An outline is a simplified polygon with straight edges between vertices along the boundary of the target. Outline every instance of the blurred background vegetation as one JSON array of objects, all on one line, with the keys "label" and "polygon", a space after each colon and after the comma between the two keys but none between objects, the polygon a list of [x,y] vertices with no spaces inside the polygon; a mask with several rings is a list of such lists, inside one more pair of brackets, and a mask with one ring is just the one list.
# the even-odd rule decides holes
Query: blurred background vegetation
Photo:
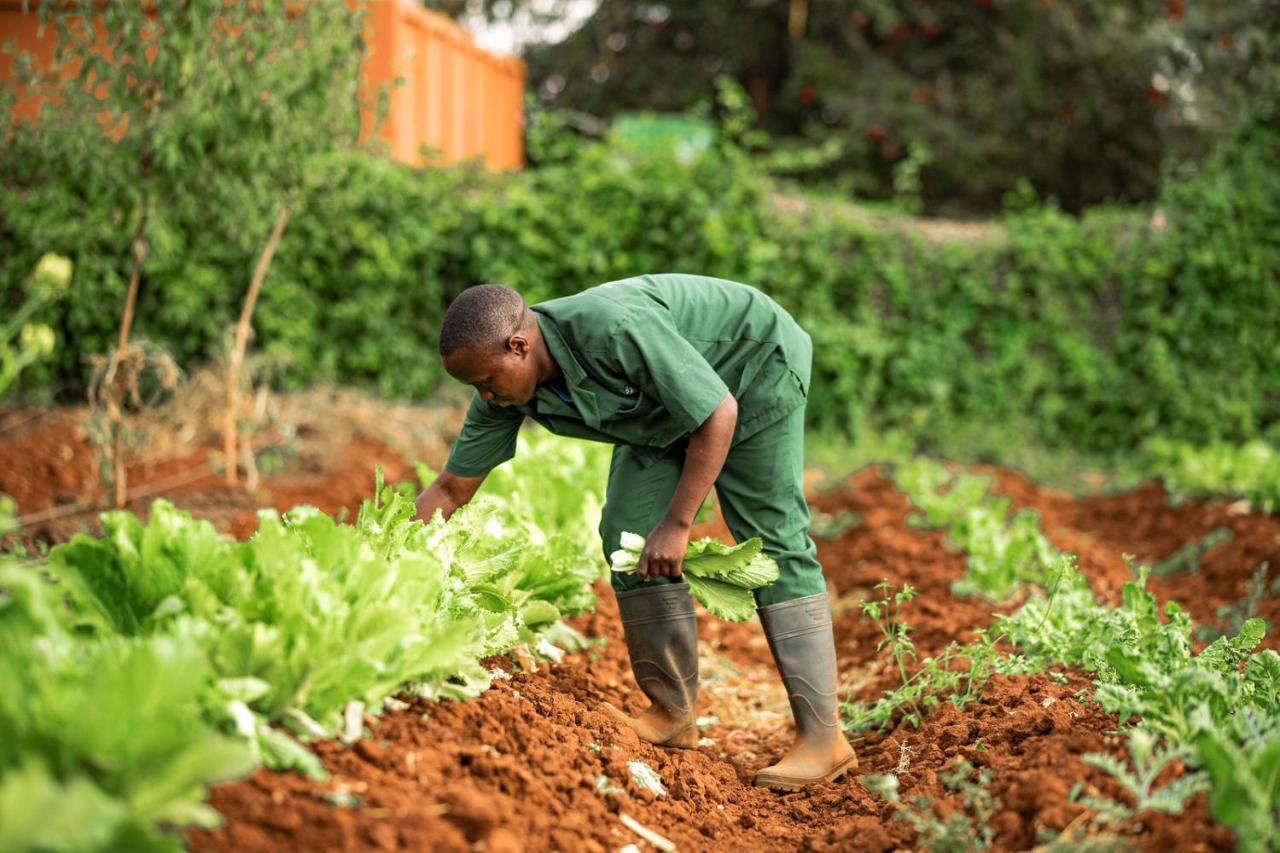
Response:
[{"label": "blurred background vegetation", "polygon": [[[997,210],[1003,194],[1023,180],[1070,212],[1099,202],[1152,200],[1165,176],[1188,173],[1238,121],[1274,57],[1273,28],[1280,6],[1266,0],[888,0],[709,0],[695,4],[603,0],[580,28],[562,42],[527,45],[531,87],[544,105],[608,117],[630,110],[689,111],[707,102],[720,75],[729,75],[746,89],[778,169],[803,183],[872,198],[887,198],[893,193],[895,169],[914,162],[920,165],[920,191],[928,210],[970,215]],[[538,12],[549,19],[565,15],[575,0],[431,0],[427,4],[458,17],[506,21]]]},{"label": "blurred background vegetation", "polygon": [[[47,108],[39,120],[0,127],[0,304],[13,311],[31,300],[32,269],[50,251],[73,262],[71,296],[42,302],[32,316],[58,336],[52,355],[25,370],[16,387],[27,399],[82,399],[87,356],[113,345],[138,233],[147,237],[134,331],[190,366],[221,354],[277,207],[292,213],[261,293],[252,366],[258,376],[283,388],[329,380],[370,385],[389,396],[424,396],[444,380],[435,350],[438,322],[449,299],[473,283],[506,282],[533,302],[638,273],[683,270],[759,285],[797,315],[816,340],[812,423],[837,434],[897,430],[922,449],[963,443],[995,454],[1018,440],[1100,454],[1127,454],[1157,435],[1198,444],[1280,438],[1280,126],[1275,56],[1280,44],[1280,3],[1264,0],[1238,2],[1005,0],[650,4],[605,0],[559,42],[527,40],[526,169],[499,176],[472,164],[411,169],[354,140],[356,63],[327,61],[336,45],[359,53],[358,21],[318,17],[308,76],[283,82],[288,99],[247,98],[233,69],[188,99],[181,55],[151,67],[172,102],[113,90],[107,104],[138,116],[122,146],[83,114]],[[495,23],[564,16],[563,3],[430,3],[463,20]]]}]

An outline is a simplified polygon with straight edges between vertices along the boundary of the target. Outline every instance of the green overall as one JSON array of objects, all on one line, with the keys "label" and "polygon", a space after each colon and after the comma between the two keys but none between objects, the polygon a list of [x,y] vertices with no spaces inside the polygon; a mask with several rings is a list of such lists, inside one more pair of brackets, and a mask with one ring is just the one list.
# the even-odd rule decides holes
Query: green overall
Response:
[{"label": "green overall", "polygon": [[[445,467],[456,476],[478,477],[514,456],[518,429],[526,416],[557,434],[615,444],[600,529],[605,557],[618,548],[623,530],[646,535],[663,519],[682,472],[688,438],[731,391],[738,404],[738,420],[727,459],[714,485],[727,526],[737,541],[759,535],[780,569],[780,579],[755,593],[760,607],[826,591],[809,532],[809,514],[803,491],[804,406],[809,383],[812,351],[809,336],[770,298],[748,285],[701,276],[665,274],[624,279],[531,307],[551,355],[565,376],[563,389],[541,384],[528,405],[504,407],[474,397]],[[613,583],[618,590],[670,580],[614,574]]]}]

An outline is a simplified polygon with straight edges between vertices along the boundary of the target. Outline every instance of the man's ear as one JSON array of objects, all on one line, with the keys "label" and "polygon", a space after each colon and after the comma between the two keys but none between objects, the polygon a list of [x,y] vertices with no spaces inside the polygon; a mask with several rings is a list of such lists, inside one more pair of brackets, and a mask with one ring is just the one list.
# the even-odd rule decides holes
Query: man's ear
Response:
[{"label": "man's ear", "polygon": [[522,358],[527,356],[531,350],[531,345],[529,339],[522,333],[518,332],[507,339],[507,351]]}]

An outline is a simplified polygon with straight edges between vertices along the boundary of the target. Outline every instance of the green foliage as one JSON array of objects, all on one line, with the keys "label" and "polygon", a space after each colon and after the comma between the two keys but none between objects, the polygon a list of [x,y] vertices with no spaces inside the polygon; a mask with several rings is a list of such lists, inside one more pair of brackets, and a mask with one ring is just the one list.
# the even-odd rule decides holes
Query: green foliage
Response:
[{"label": "green foliage", "polygon": [[[157,833],[157,826],[214,825],[218,816],[202,802],[207,784],[245,774],[258,762],[323,778],[324,766],[280,726],[306,737],[360,738],[360,709],[376,709],[402,688],[420,696],[465,698],[487,687],[489,675],[478,661],[522,642],[546,655],[560,654],[546,638],[575,638],[556,627],[561,618],[594,605],[589,585],[600,573],[594,533],[601,496],[580,487],[583,480],[600,481],[606,457],[601,448],[522,437],[521,455],[504,474],[508,497],[481,496],[448,520],[414,521],[413,488],[377,486],[354,524],[341,524],[305,505],[279,516],[264,509],[254,538],[237,543],[164,501],[155,501],[147,523],[124,511],[104,514],[102,539],[81,535],[51,552],[47,580],[29,564],[0,563],[0,841],[5,849],[95,845],[131,849],[173,848],[175,839]],[[60,817],[52,821],[32,819],[47,808]],[[547,489],[558,477],[575,488]]]},{"label": "green foliage", "polygon": [[945,698],[961,709],[976,698],[993,673],[1029,672],[1038,669],[1038,664],[1019,655],[1001,656],[995,648],[1002,638],[999,633],[981,630],[975,643],[964,645],[949,643],[940,655],[923,658],[917,667],[914,643],[910,638],[910,625],[900,619],[902,606],[915,598],[915,590],[907,584],[895,592],[887,580],[875,587],[882,593],[880,601],[864,600],[861,604],[863,614],[878,623],[882,636],[877,645],[877,653],[888,648],[901,682],[871,702],[847,702],[840,704],[845,731],[859,733],[874,729],[883,731],[899,720],[918,728],[927,712]]},{"label": "green foliage", "polygon": [[1169,602],[1161,613],[1155,595],[1145,589],[1147,573],[1143,568],[1135,581],[1125,584],[1121,606],[1112,608],[1097,603],[1083,578],[1073,572],[1051,600],[1037,596],[1000,624],[1008,637],[1028,654],[1094,671],[1099,685],[1094,698],[1107,710],[1117,713],[1122,721],[1138,715],[1143,728],[1174,744],[1193,742],[1201,732],[1228,726],[1236,715],[1248,708],[1267,713],[1280,712],[1280,658],[1272,649],[1253,652],[1266,631],[1261,619],[1247,620],[1235,636],[1220,638],[1195,655],[1191,650],[1191,620],[1176,602]]},{"label": "green foliage", "polygon": [[1189,442],[1164,439],[1150,439],[1142,444],[1143,466],[1148,473],[1161,477],[1173,500],[1180,502],[1189,498],[1237,497],[1247,501],[1260,511],[1269,513],[1280,509],[1280,451],[1271,443],[1258,439],[1239,445],[1220,443],[1198,446]]},{"label": "green foliage", "polygon": [[1188,773],[1177,777],[1158,787],[1155,782],[1164,769],[1176,762],[1191,758],[1195,751],[1187,746],[1159,748],[1156,737],[1142,728],[1129,732],[1128,745],[1131,761],[1125,762],[1108,753],[1087,753],[1080,757],[1083,762],[1106,772],[1116,780],[1133,801],[1132,805],[1096,797],[1081,797],[1077,802],[1097,811],[1113,824],[1122,824],[1142,811],[1155,811],[1170,814],[1180,814],[1188,798],[1208,788],[1204,773]]},{"label": "green foliage", "polygon": [[211,675],[194,622],[182,621],[165,634],[146,637],[109,636],[86,641],[73,636],[61,613],[63,590],[47,583],[28,567],[0,566],[0,770],[0,845],[7,849],[93,847],[129,849],[173,849],[175,842],[155,834],[158,823],[217,825],[218,815],[203,803],[205,785],[246,774],[253,766],[248,748],[222,735],[200,716]]},{"label": "green foliage", "polygon": [[[888,199],[912,148],[925,147],[937,155],[919,174],[926,197],[936,206],[991,209],[1021,179],[1073,210],[1104,200],[1151,198],[1166,164],[1204,156],[1208,142],[1228,130],[1247,98],[1259,96],[1259,71],[1274,65],[1278,43],[1274,18],[1267,4],[1218,1],[1171,5],[1160,0],[1058,3],[1012,0],[954,3],[907,0],[835,0],[800,5],[786,0],[757,0],[747,7],[730,0],[636,6],[624,0],[603,0],[584,25],[559,43],[529,45],[530,78],[544,103],[605,116],[636,109],[685,110],[708,98],[723,77],[732,77],[750,91],[752,100],[789,174],[820,187]],[[538,12],[530,0],[426,0],[452,13],[483,11],[493,19]]]},{"label": "green foliage", "polygon": [[1041,581],[1061,557],[1039,531],[1039,516],[1034,510],[1024,509],[1009,518],[1010,499],[988,495],[991,478],[950,470],[942,463],[922,457],[895,465],[894,482],[924,514],[909,518],[910,523],[933,528],[945,528],[950,545],[966,554],[966,574],[952,586],[958,595],[981,595],[993,602],[1008,599],[1021,581]]},{"label": "green foliage", "polygon": [[59,352],[58,378],[84,384],[83,356],[113,346],[135,251],[145,254],[137,331],[184,357],[222,352],[222,331],[232,320],[278,211],[298,205],[321,175],[315,160],[327,151],[354,146],[360,127],[359,68],[362,57],[362,10],[340,0],[323,0],[300,5],[281,0],[245,4],[163,3],[148,8],[135,3],[76,1],[32,4],[56,39],[55,55],[46,67],[19,56],[7,94],[44,97],[37,120],[26,121],[0,110],[0,175],[5,189],[1,197],[0,304],[21,303],[27,290],[15,276],[44,244],[77,262],[73,296],[49,315],[68,352]]},{"label": "green foliage", "polygon": [[[689,543],[682,565],[683,580],[688,583],[691,592],[711,614],[729,621],[744,621],[755,615],[755,601],[751,591],[769,584],[778,579],[779,570],[775,561],[763,553],[762,538],[754,537],[734,546],[729,546],[710,536]],[[611,555],[612,570],[616,572],[636,572],[645,544],[644,536],[631,532],[623,532],[619,549]]]},{"label": "green foliage", "polygon": [[[373,384],[385,395],[423,395],[444,379],[436,354],[438,326],[447,302],[467,285],[498,281],[515,286],[531,303],[645,271],[692,270],[758,285],[794,314],[814,338],[813,390],[808,407],[810,425],[848,433],[862,426],[900,429],[920,449],[943,445],[967,425],[982,424],[988,443],[998,449],[1016,428],[1047,446],[1116,454],[1132,450],[1154,434],[1199,444],[1251,440],[1280,424],[1279,290],[1271,286],[1280,258],[1280,176],[1268,165],[1280,157],[1280,135],[1261,117],[1247,124],[1197,176],[1169,185],[1155,210],[1099,209],[1077,219],[1016,194],[996,236],[979,240],[928,240],[906,227],[883,227],[861,208],[778,193],[727,127],[713,146],[685,163],[668,150],[632,151],[603,142],[568,141],[554,126],[540,129],[541,166],[511,175],[488,175],[469,167],[415,171],[360,152],[331,151],[308,158],[299,178],[305,190],[270,271],[256,319],[260,372],[287,387],[319,380]],[[83,355],[109,347],[117,318],[101,307],[119,304],[127,278],[131,207],[117,197],[111,150],[76,158],[23,133],[0,154],[0,302],[13,307],[25,301],[24,279],[39,254],[54,250],[75,262],[74,296],[38,312],[62,344],[48,363],[28,369],[21,388],[84,387]],[[242,295],[245,272],[267,229],[231,196],[196,192],[168,195],[148,209],[148,244],[136,329],[188,365],[222,351],[221,336]]]},{"label": "green foliage", "polygon": [[939,780],[960,799],[960,808],[953,810],[944,818],[939,817],[928,797],[917,797],[909,804],[902,802],[898,794],[898,781],[895,775],[868,776],[861,779],[867,788],[883,797],[893,805],[895,819],[907,821],[917,833],[917,844],[932,853],[962,853],[966,851],[990,849],[996,838],[991,822],[1000,803],[990,792],[988,787],[994,774],[989,768],[977,769],[964,758],[956,760],[949,770],[939,774]]},{"label": "green foliage", "polygon": [[[1017,646],[1032,666],[1066,664],[1094,673],[1096,702],[1124,725],[1137,720],[1130,741],[1133,770],[1110,755],[1086,756],[1085,760],[1113,774],[1134,798],[1134,807],[1094,799],[1089,805],[1117,824],[1143,809],[1174,811],[1202,785],[1202,776],[1185,773],[1157,790],[1154,779],[1176,759],[1209,768],[1214,816],[1239,832],[1242,846],[1263,851],[1276,832],[1274,755],[1257,765],[1241,758],[1245,747],[1270,756],[1280,713],[1280,655],[1269,649],[1255,651],[1267,632],[1260,618],[1244,618],[1233,635],[1217,637],[1197,654],[1193,652],[1191,618],[1174,600],[1161,609],[1155,595],[1146,589],[1149,567],[1136,567],[1135,580],[1124,585],[1120,606],[1099,604],[1086,579],[1075,569],[1075,555],[1058,552],[1049,545],[1040,575],[1027,574],[1028,601],[1010,616],[1000,616],[990,633]],[[965,523],[965,501],[987,502],[985,478],[957,477],[937,462],[898,466],[928,521],[953,529]],[[894,707],[874,717],[864,708],[845,706],[846,723],[890,720]],[[906,631],[885,629],[886,641],[911,650],[896,637]],[[889,606],[887,595],[882,605],[863,605],[877,619]],[[940,497],[938,488],[952,489]]]},{"label": "green foliage", "polygon": [[1210,804],[1214,818],[1236,830],[1240,850],[1246,853],[1264,853],[1280,849],[1280,730],[1273,715],[1242,743],[1215,732],[1205,732],[1199,737],[1198,748],[1204,764],[1213,782]]}]

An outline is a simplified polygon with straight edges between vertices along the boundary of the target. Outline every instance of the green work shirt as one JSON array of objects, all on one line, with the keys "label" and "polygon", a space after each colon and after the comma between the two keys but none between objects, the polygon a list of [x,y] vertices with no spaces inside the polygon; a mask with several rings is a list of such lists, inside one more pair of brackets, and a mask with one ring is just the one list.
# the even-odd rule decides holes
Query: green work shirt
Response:
[{"label": "green work shirt", "polygon": [[758,289],[735,282],[695,275],[663,274],[640,276],[607,283],[573,295],[531,306],[550,354],[562,371],[567,400],[545,383],[527,405],[503,407],[474,396],[445,468],[457,476],[480,476],[514,456],[518,429],[527,416],[556,434],[631,446],[653,459],[704,423],[730,391],[739,404],[734,445],[803,405],[807,393],[811,360],[811,340],[789,314]]}]

